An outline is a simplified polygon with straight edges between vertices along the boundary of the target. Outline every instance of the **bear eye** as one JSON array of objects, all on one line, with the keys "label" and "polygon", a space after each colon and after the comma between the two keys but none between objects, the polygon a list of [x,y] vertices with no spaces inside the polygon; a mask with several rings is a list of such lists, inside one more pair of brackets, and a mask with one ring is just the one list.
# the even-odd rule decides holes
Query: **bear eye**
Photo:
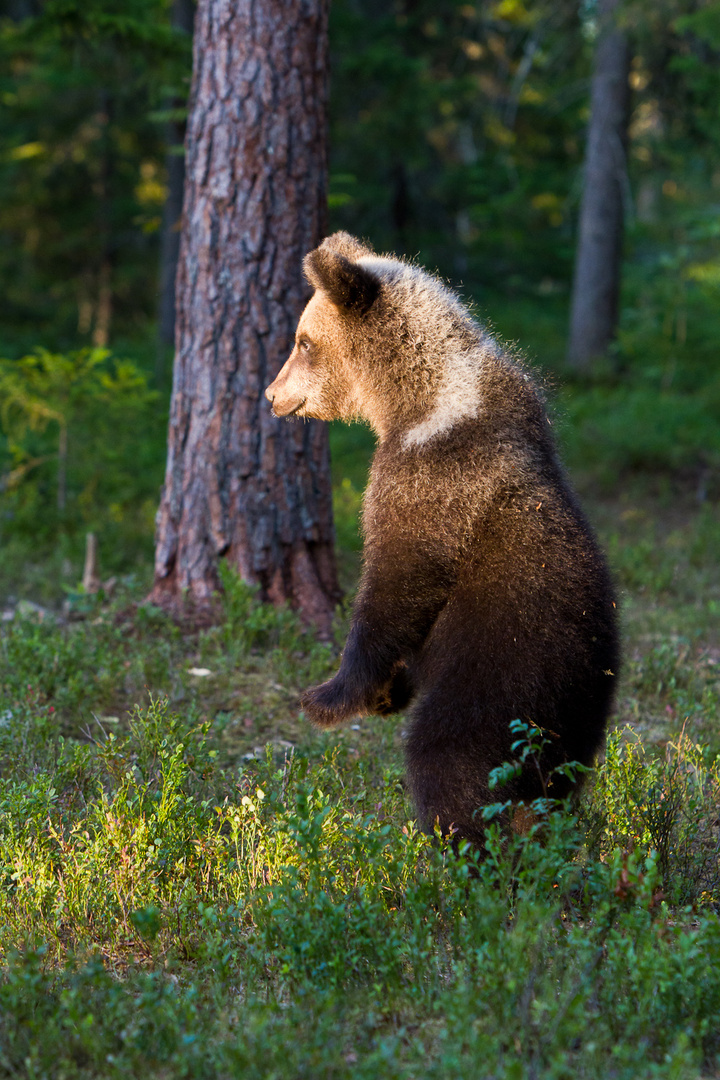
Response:
[{"label": "bear eye", "polygon": [[300,338],[298,343],[301,350],[305,352],[309,352],[311,347],[311,343],[308,338],[302,337],[304,338]]}]

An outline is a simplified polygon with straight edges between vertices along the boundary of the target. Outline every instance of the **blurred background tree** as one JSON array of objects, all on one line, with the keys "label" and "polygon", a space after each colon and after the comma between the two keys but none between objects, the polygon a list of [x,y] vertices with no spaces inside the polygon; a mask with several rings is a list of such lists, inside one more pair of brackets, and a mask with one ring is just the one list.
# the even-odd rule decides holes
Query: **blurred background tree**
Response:
[{"label": "blurred background tree", "polygon": [[627,35],[618,23],[618,0],[600,0],[597,12],[598,25],[583,176],[583,194],[580,208],[571,304],[568,362],[579,370],[587,370],[592,364],[606,355],[617,330],[625,218],[631,201],[627,156],[630,86],[630,49]]},{"label": "blurred background tree", "polygon": [[[703,497],[716,491],[720,452],[720,214],[720,121],[720,4],[712,0],[624,0],[616,15],[630,51],[627,175],[623,179],[625,230],[617,335],[590,373],[571,375],[565,369],[570,289],[576,245],[593,62],[599,29],[597,0],[501,0],[473,4],[454,0],[335,0],[331,7],[330,228],[343,227],[368,238],[379,248],[407,253],[451,279],[506,338],[517,339],[544,370],[562,372],[561,433],[574,472],[609,491],[621,475],[662,476]],[[134,438],[144,475],[130,456],[119,512],[140,523],[132,508],[162,483],[170,349],[157,356],[158,337],[168,343],[168,241],[177,221],[177,180],[173,178],[190,75],[189,10],[165,0],[8,0],[0,11],[0,287],[3,297],[0,354],[15,362],[41,345],[53,355],[104,344],[133,361],[160,393],[146,423],[135,425]],[[334,433],[340,538],[352,544],[354,514],[368,451],[367,432]],[[67,504],[59,529],[73,558],[82,559],[72,456],[83,443],[69,441]],[[57,457],[29,470],[22,484],[57,491]],[[20,532],[17,492],[4,500],[1,524],[5,546]],[[152,550],[152,530],[146,513],[126,561]],[[101,558],[123,561],[116,535],[109,528],[100,533]],[[17,465],[3,428],[0,469],[7,478]]]}]

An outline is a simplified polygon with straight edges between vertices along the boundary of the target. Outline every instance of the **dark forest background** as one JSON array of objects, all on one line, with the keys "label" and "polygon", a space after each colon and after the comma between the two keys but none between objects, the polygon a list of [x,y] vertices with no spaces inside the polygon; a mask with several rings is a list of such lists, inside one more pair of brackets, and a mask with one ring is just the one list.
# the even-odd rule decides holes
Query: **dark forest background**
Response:
[{"label": "dark forest background", "polygon": [[[609,355],[580,378],[564,365],[597,13],[592,2],[505,0],[496,3],[336,0],[331,10],[330,225],[369,238],[377,249],[405,253],[448,278],[503,337],[516,341],[546,373],[570,467],[596,491],[624,489],[636,478],[706,499],[716,493],[720,445],[720,216],[720,5],[693,0],[631,1],[619,13],[631,50],[627,167],[622,178],[626,225],[619,329]],[[2,586],[16,592],[32,587],[32,564],[55,568],[42,587],[50,592],[77,577],[87,530],[99,534],[102,565],[110,572],[137,570],[151,559],[154,515],[164,467],[167,410],[172,370],[172,281],[182,190],[182,142],[190,74],[193,5],[189,0],[6,0],[0,21],[0,441]],[[350,546],[370,442],[363,431],[333,433],[339,534]]]}]

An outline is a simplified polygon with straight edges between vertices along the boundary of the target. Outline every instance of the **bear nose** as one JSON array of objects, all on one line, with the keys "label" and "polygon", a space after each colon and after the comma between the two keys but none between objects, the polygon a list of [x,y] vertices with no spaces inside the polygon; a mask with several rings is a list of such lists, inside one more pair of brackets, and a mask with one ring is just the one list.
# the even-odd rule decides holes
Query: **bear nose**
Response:
[{"label": "bear nose", "polygon": [[274,400],[274,393],[272,393],[272,385],[267,387],[265,391],[265,396],[268,401],[272,404]]}]

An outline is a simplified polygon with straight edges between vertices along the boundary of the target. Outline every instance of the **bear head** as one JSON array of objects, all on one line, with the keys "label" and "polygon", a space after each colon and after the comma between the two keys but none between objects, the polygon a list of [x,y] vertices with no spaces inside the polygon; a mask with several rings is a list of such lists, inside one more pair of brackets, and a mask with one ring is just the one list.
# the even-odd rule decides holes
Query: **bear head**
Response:
[{"label": "bear head", "polygon": [[381,287],[379,278],[357,261],[374,253],[347,233],[339,232],[328,238],[304,259],[304,275],[316,291],[300,318],[291,355],[265,394],[278,417],[302,416],[326,420],[347,419],[358,414],[357,391],[357,372],[352,371],[352,341],[360,323],[378,299]]},{"label": "bear head", "polygon": [[[326,420],[367,420],[381,438],[392,430],[408,431],[430,413],[448,377],[448,370],[471,353],[476,353],[484,334],[459,301],[439,280],[419,268],[393,257],[375,255],[372,249],[346,233],[338,231],[304,258],[304,275],[316,291],[299,319],[293,352],[265,393],[278,417],[298,416]],[[463,394],[462,386],[454,386],[452,395]],[[464,361],[462,377],[466,382],[467,365]]]}]

